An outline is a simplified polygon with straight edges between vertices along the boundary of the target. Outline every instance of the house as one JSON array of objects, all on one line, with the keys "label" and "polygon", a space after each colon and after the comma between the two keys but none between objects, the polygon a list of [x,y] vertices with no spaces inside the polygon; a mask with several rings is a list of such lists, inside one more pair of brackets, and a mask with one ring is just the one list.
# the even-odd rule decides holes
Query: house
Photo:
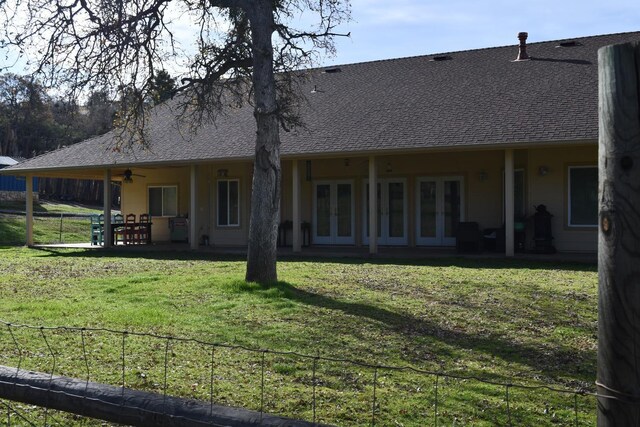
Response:
[{"label": "house", "polygon": [[[414,247],[454,245],[459,222],[472,222],[502,238],[507,256],[517,249],[535,249],[532,217],[540,205],[547,206],[555,249],[565,252],[595,252],[597,248],[597,163],[598,111],[597,50],[603,46],[640,39],[638,32],[526,44],[526,33],[520,34],[520,43],[509,46],[343,65],[310,70],[310,79],[302,85],[307,101],[301,113],[307,127],[281,134],[282,180],[281,221],[290,221],[293,229],[286,238],[296,252],[308,241],[300,226],[309,223],[310,245],[346,245],[368,248],[374,254],[380,246]],[[13,174],[122,181],[121,209],[125,213],[150,213],[153,217],[153,241],[170,240],[169,219],[179,215],[189,215],[191,246],[207,241],[209,245],[244,246],[247,242],[255,126],[251,108],[230,109],[212,125],[205,125],[195,135],[179,125],[170,102],[154,108],[149,127],[150,148],[136,147],[128,151],[112,151],[113,134],[107,134],[29,160],[7,168]],[[370,237],[370,229],[378,229],[377,236]]]},{"label": "house", "polygon": [[[22,201],[26,200],[25,194],[26,188],[26,184],[25,180],[14,176],[6,176],[0,175],[0,201]],[[12,165],[16,165],[21,160],[25,160],[4,156],[0,156],[0,170]],[[38,195],[37,180],[34,178],[32,182],[33,195],[37,201]]]}]

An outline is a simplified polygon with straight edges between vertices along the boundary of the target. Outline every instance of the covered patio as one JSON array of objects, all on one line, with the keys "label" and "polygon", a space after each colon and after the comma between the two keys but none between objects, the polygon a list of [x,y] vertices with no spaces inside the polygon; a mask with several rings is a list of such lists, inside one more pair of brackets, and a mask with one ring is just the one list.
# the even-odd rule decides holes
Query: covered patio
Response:
[{"label": "covered patio", "polygon": [[[283,192],[281,204],[281,224],[287,224],[283,245],[290,245],[290,253],[309,253],[324,246],[339,248],[346,246],[345,252],[374,255],[394,252],[407,255],[423,245],[425,254],[431,252],[431,245],[444,252],[455,246],[458,221],[478,221],[470,211],[469,192],[478,185],[485,186],[484,174],[477,182],[466,182],[474,172],[459,170],[455,182],[459,198],[451,208],[459,211],[449,213],[452,229],[437,243],[429,243],[411,230],[418,226],[420,218],[416,218],[414,195],[420,181],[412,182],[404,176],[397,178],[385,165],[406,163],[406,156],[372,156],[350,158],[348,167],[344,167],[345,178],[336,178],[335,164],[348,163],[341,159],[322,158],[314,160],[283,159]],[[172,240],[166,231],[173,216],[185,215],[188,225],[188,245],[181,245],[197,251],[202,244],[222,247],[245,246],[248,227],[251,162],[244,161],[232,163],[186,163],[182,165],[125,165],[114,168],[92,168],[58,171],[39,171],[37,176],[68,178],[102,179],[104,186],[101,232],[105,237],[114,234],[111,187],[112,181],[122,186],[121,215],[145,215],[152,208],[151,189],[175,189],[174,206],[158,216],[151,217],[155,230],[153,243],[164,243]],[[515,149],[494,150],[482,156],[503,157],[493,175],[503,169],[505,178],[503,194],[496,198],[504,200],[504,255],[510,257],[515,254],[514,218],[515,214]],[[237,220],[228,219],[228,224],[220,224],[221,200],[221,184],[236,183],[237,201],[228,201],[228,218],[236,216]],[[33,247],[33,192],[28,188],[26,202],[26,244]],[[348,206],[338,200],[335,194],[321,201],[320,191],[332,191],[348,190]],[[403,202],[399,206],[386,192],[386,187],[398,182]],[[391,229],[399,221],[403,238],[394,240]],[[118,240],[104,237],[100,245],[109,248]],[[327,218],[320,217],[325,208],[320,203],[327,203]],[[444,205],[432,215],[445,215]],[[320,229],[326,222],[326,237]],[[400,210],[393,217],[390,209]],[[411,166],[400,166],[405,170]]]}]

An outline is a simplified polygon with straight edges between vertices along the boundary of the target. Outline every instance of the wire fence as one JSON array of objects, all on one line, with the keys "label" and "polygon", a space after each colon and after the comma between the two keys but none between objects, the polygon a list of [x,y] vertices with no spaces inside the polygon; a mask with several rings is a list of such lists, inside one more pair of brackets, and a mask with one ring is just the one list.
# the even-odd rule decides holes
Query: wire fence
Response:
[{"label": "wire fence", "polygon": [[[64,213],[34,212],[34,239],[37,244],[88,243],[91,241],[91,226],[90,214],[74,213]],[[25,212],[12,210],[0,210],[0,244],[23,244],[25,241]]]},{"label": "wire fence", "polygon": [[[491,425],[593,425],[595,418],[595,400],[601,396],[592,390],[564,388],[546,384],[527,384],[413,367],[379,364],[344,358],[265,349],[156,334],[114,330],[105,328],[51,327],[19,325],[1,321],[0,354],[4,354],[5,364],[19,370],[28,369],[66,376],[115,385],[123,389],[132,388],[157,392],[164,396],[181,396],[217,404],[249,408],[263,414],[270,413],[321,423],[341,425],[366,425],[439,426],[456,424]],[[37,415],[12,402],[0,400],[6,411],[6,425],[89,425],[90,421],[73,418],[44,409]]]}]

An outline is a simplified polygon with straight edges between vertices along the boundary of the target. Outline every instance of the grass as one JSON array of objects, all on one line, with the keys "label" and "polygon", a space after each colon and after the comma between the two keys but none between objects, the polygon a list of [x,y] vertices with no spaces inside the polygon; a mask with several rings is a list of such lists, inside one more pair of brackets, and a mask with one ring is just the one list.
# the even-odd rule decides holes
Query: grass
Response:
[{"label": "grass", "polygon": [[[89,218],[34,217],[34,243],[39,244],[62,243],[85,243],[90,241],[90,222]],[[0,213],[0,244],[25,244],[25,219],[24,215],[6,214]],[[67,213],[76,214],[98,214],[102,212],[100,208],[81,205],[73,205],[51,202],[34,203],[34,212],[57,214]],[[0,203],[0,210],[25,211],[25,202],[5,202]]]},{"label": "grass", "polygon": [[[406,366],[508,383],[592,389],[596,371],[597,277],[595,266],[499,260],[425,260],[416,262],[294,259],[279,262],[280,283],[267,287],[244,282],[244,260],[190,254],[97,252],[73,250],[37,250],[7,247],[0,249],[0,318],[8,322],[50,326],[97,327],[193,338],[210,342],[347,359],[364,363]],[[348,426],[371,423],[374,370],[346,363],[320,361],[316,371],[318,421]],[[436,377],[408,372],[379,370],[376,383],[377,425],[423,426],[434,423]],[[473,380],[438,378],[438,425],[507,425],[505,389]],[[291,355],[266,355],[265,409],[269,412],[307,419],[312,419],[313,361]],[[217,346],[214,365],[215,399],[219,403],[260,409],[261,354]],[[191,343],[170,342],[168,387],[171,394],[209,399],[211,348]],[[514,425],[565,425],[574,423],[574,397],[541,390],[533,391],[511,388],[509,405]],[[162,392],[166,341],[128,335],[126,353],[126,384]],[[119,384],[122,336],[97,332],[86,335],[92,379]],[[15,330],[21,348],[19,353],[6,331],[0,334],[0,364],[16,365],[18,353],[33,355],[22,362],[29,369],[49,370],[52,362],[39,331]],[[59,330],[48,337],[58,356],[56,373],[81,377],[86,375],[76,335]],[[595,424],[595,402],[591,397],[578,398],[579,420],[584,425]]]}]

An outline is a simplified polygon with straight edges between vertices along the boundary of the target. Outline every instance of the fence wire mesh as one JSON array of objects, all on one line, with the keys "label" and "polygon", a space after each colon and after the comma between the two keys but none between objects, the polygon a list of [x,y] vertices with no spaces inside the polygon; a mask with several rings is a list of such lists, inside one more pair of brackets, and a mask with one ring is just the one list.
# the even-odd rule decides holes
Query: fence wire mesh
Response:
[{"label": "fence wire mesh", "polygon": [[[56,376],[73,377],[84,381],[115,385],[122,388],[124,406],[124,389],[134,389],[157,393],[163,396],[178,396],[208,402],[212,412],[215,405],[242,407],[265,414],[273,414],[320,423],[343,425],[368,425],[437,426],[457,424],[522,426],[527,425],[591,425],[594,419],[596,398],[607,398],[590,390],[562,388],[546,384],[527,384],[404,366],[386,365],[320,355],[311,355],[289,351],[277,351],[187,338],[101,328],[49,327],[21,325],[0,321],[0,344],[1,364],[20,370],[30,370],[47,373],[51,380]],[[92,420],[0,399],[6,425],[94,425]],[[545,403],[543,408],[530,406],[533,395]]]},{"label": "fence wire mesh", "polygon": [[[71,213],[54,213],[34,212],[34,242],[37,244],[52,244],[89,243],[91,240],[91,220],[89,214]],[[24,243],[25,237],[25,213],[11,210],[0,210],[0,218],[5,224],[4,234],[0,234],[0,243],[5,244],[19,244]]]}]

